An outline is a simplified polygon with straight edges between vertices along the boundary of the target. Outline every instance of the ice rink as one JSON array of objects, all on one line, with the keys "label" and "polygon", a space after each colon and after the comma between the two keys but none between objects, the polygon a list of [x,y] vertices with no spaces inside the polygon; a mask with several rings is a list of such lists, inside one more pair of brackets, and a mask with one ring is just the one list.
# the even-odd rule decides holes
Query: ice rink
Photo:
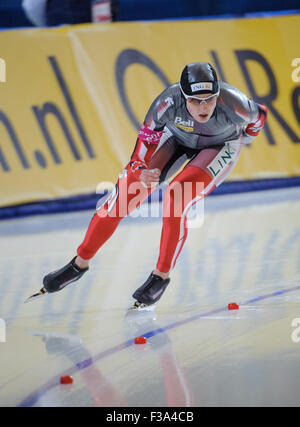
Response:
[{"label": "ice rink", "polygon": [[[90,270],[82,279],[56,294],[46,296],[29,304],[23,304],[26,298],[41,288],[43,275],[69,262],[82,240],[92,215],[90,211],[23,218],[0,222],[1,247],[0,270],[1,365],[0,406],[177,407],[228,406],[299,406],[300,383],[300,187],[232,195],[210,196],[205,200],[205,215],[203,227],[191,229],[171,279],[171,283],[154,311],[127,313],[133,291],[144,282],[157,262],[162,219],[126,218],[113,236],[91,262]],[[75,381],[70,385],[60,385],[61,375],[71,375]],[[134,338],[141,335],[148,339],[145,345],[134,345]],[[229,311],[227,305],[232,302],[240,304],[239,310]]]}]

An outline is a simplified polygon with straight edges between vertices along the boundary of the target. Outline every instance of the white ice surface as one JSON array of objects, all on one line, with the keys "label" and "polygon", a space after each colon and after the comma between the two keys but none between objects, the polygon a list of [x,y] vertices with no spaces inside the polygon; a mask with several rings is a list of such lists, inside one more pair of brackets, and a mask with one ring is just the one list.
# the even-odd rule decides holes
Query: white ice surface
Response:
[{"label": "white ice surface", "polygon": [[[144,407],[157,406],[299,406],[300,332],[296,328],[294,319],[300,318],[300,188],[210,197],[205,202],[205,219],[202,228],[191,230],[171,278],[171,283],[154,311],[127,314],[133,291],[142,284],[156,264],[160,239],[161,219],[129,218],[124,220],[116,232],[91,262],[90,271],[80,280],[57,294],[47,296],[30,304],[23,304],[25,299],[40,288],[45,274],[64,265],[72,258],[86,231],[92,212],[85,212],[25,218],[0,222],[0,318],[6,322],[6,342],[0,342],[0,406],[117,406]],[[59,385],[61,375],[72,375],[74,380],[71,386]],[[148,342],[144,345],[134,345],[133,338],[140,335],[147,336]],[[228,311],[227,306],[232,301],[240,304],[239,311]]]}]

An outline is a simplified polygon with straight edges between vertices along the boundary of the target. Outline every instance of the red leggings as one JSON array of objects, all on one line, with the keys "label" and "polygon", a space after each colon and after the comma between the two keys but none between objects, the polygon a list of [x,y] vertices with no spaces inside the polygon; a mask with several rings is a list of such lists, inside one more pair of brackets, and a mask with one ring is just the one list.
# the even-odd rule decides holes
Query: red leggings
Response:
[{"label": "red leggings", "polygon": [[[143,202],[151,193],[151,188],[148,189],[140,185],[140,181],[136,178],[134,173],[129,168],[128,172],[125,168],[125,174],[123,173],[118,180],[114,190],[105,202],[103,206],[100,207],[94,215],[90,223],[87,231],[84,240],[77,250],[77,254],[83,259],[88,260],[94,256],[98,250],[111,236],[119,224],[121,220],[129,214]],[[138,194],[133,192],[139,188]]]},{"label": "red leggings", "polygon": [[[180,173],[176,176],[167,188],[163,201],[163,223],[160,246],[159,259],[156,267],[159,271],[167,273],[174,268],[178,257],[181,251],[187,236],[188,231],[187,220],[187,215],[189,210],[194,204],[199,202],[205,195],[205,190],[211,182],[213,180],[208,173],[196,166],[189,165]],[[215,187],[213,186],[210,191]]]},{"label": "red leggings", "polygon": [[[187,236],[187,215],[189,208],[215,188],[212,177],[206,168],[209,163],[218,153],[219,149],[205,149],[200,152],[172,181],[167,188],[163,202],[163,224],[161,237],[159,258],[156,268],[162,272],[168,272],[173,269]],[[129,214],[145,200],[153,190],[142,187],[140,182],[129,168],[120,177],[113,192],[108,199],[92,218],[84,240],[77,250],[77,255],[86,260],[91,259],[102,245],[109,239],[122,219]],[[176,191],[176,186],[181,188],[181,192]],[[187,186],[183,183],[191,183]],[[151,168],[155,165],[150,164]]]}]

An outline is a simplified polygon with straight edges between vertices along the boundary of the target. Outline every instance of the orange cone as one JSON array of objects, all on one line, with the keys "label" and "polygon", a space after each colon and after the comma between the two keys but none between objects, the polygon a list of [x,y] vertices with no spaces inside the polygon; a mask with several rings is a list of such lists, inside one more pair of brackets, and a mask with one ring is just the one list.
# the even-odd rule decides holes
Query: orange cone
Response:
[{"label": "orange cone", "polygon": [[229,303],[228,306],[228,310],[237,310],[239,309],[239,305],[236,303]]},{"label": "orange cone", "polygon": [[66,376],[62,376],[60,379],[60,383],[63,384],[72,384],[73,382],[73,378],[71,376],[67,375]]},{"label": "orange cone", "polygon": [[145,344],[147,343],[147,339],[145,337],[141,336],[140,337],[136,337],[134,341],[136,345],[137,344]]}]

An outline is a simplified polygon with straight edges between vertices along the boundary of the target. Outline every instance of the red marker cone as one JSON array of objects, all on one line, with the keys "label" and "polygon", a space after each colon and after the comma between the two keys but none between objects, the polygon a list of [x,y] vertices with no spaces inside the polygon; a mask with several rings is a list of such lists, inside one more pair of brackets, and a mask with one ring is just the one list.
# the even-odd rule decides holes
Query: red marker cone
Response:
[{"label": "red marker cone", "polygon": [[63,384],[72,384],[73,382],[73,378],[71,376],[67,375],[66,376],[62,376],[60,379],[60,383]]},{"label": "red marker cone", "polygon": [[228,310],[237,310],[239,309],[239,305],[236,303],[229,303],[228,306]]},{"label": "red marker cone", "polygon": [[147,343],[147,339],[145,337],[141,336],[140,337],[136,337],[134,341],[136,345],[137,344],[145,344]]}]

